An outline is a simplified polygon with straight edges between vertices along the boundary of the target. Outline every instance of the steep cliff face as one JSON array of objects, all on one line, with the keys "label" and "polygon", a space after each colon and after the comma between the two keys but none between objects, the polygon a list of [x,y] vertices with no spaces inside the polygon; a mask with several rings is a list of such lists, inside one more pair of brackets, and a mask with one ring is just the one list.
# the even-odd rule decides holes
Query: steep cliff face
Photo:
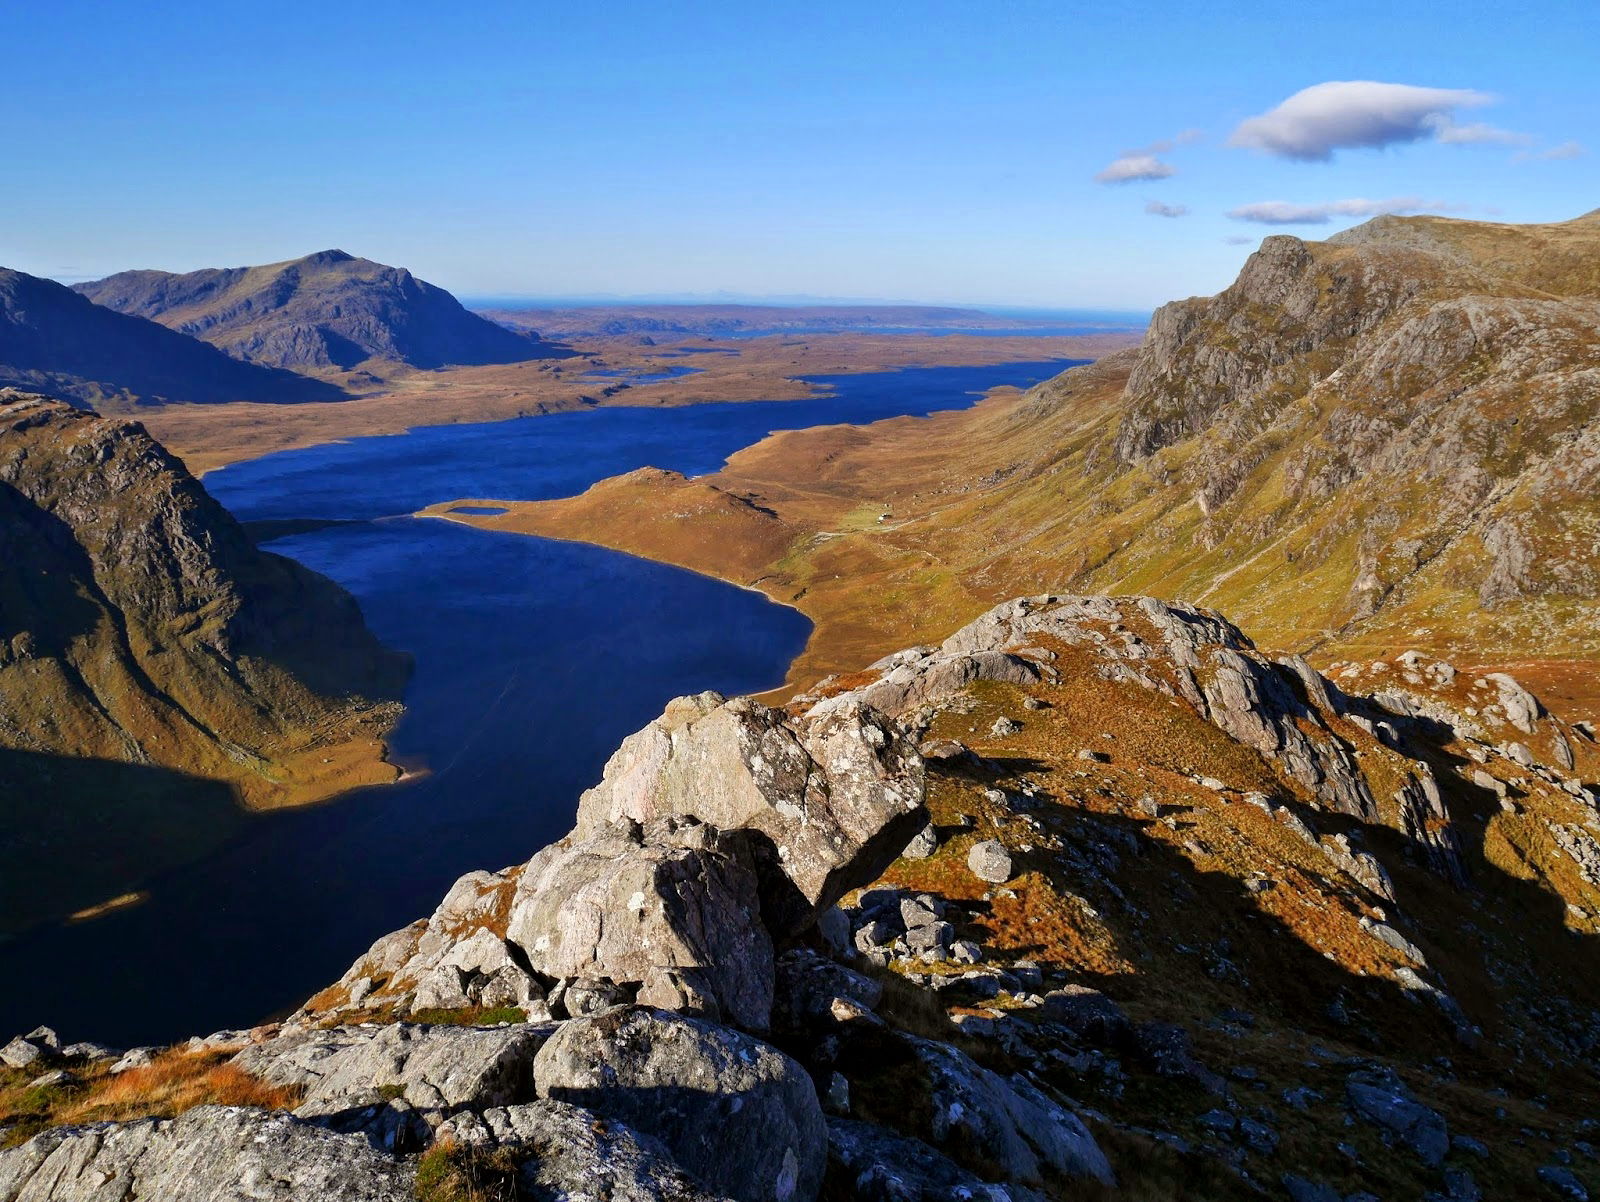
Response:
[{"label": "steep cliff face", "polygon": [[183,274],[146,270],[124,272],[76,288],[100,305],[153,320],[209,343],[241,360],[299,371],[352,368],[372,358],[422,368],[474,364],[510,363],[562,354],[562,349],[532,334],[512,331],[469,312],[448,292],[413,276],[410,272],[331,250],[290,261],[254,267],[210,269]]},{"label": "steep cliff face", "polygon": [[[329,580],[254,547],[244,531],[166,451],[133,422],[105,419],[38,396],[0,391],[0,755],[7,756],[6,790],[20,797],[6,815],[8,860],[47,847],[82,798],[73,787],[40,783],[84,771],[83,761],[140,766],[231,783],[249,806],[268,806],[323,795],[345,784],[393,778],[376,742],[394,716],[406,671],[403,658],[382,648],[365,626],[355,601]],[[21,897],[5,914],[36,913],[39,905]],[[50,853],[57,858],[73,853],[69,839]],[[27,815],[48,819],[45,830],[30,826]],[[25,892],[13,878],[6,891]]]},{"label": "steep cliff face", "polygon": [[[1529,600],[1540,624],[1590,621],[1597,586],[1595,486],[1600,477],[1600,224],[1591,217],[1554,227],[1500,227],[1431,219],[1383,219],[1321,245],[1270,237],[1227,292],[1163,309],[1128,376],[1112,451],[1118,464],[1171,488],[1159,522],[1169,533],[1186,526],[1203,548],[1279,561],[1267,588],[1277,592],[1319,574],[1323,626],[1437,621],[1470,605],[1488,613]],[[1191,525],[1172,502],[1191,499],[1201,521]],[[1227,596],[1229,574],[1213,571],[1209,587]]]}]

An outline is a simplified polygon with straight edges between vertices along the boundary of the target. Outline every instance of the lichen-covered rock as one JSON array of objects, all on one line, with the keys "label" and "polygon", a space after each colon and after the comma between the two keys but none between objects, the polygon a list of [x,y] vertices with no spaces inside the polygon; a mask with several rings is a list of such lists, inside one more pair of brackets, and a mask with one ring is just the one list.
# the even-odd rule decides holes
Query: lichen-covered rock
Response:
[{"label": "lichen-covered rock", "polygon": [[967,863],[969,870],[982,881],[995,884],[1002,884],[1011,879],[1013,872],[1013,863],[1011,857],[1002,844],[994,840],[984,840],[972,845],[968,852]]},{"label": "lichen-covered rock", "polygon": [[650,1002],[699,1012],[757,1030],[767,1027],[772,1003],[773,945],[762,923],[758,882],[744,836],[725,834],[692,819],[670,816],[652,820],[641,830],[626,819],[577,842],[552,845],[533,859],[521,875],[507,933],[536,974],[560,979],[595,978],[640,986]]},{"label": "lichen-covered rock", "polygon": [[682,1169],[740,1202],[809,1202],[820,1190],[826,1159],[826,1135],[821,1107],[809,1076],[797,1063],[773,1047],[745,1035],[689,1017],[632,1006],[565,1023],[540,1052],[534,1067],[539,1095],[592,1110],[659,1139]]},{"label": "lichen-covered rock", "polygon": [[501,1027],[464,1027],[391,1024],[289,1032],[247,1047],[233,1058],[233,1064],[271,1085],[301,1087],[307,1092],[297,1113],[309,1117],[323,1117],[380,1103],[398,1095],[415,1109],[449,1111],[465,1107],[501,1106],[531,1099],[533,1057],[550,1033],[550,1028],[524,1024]]},{"label": "lichen-covered rock", "polygon": [[621,818],[641,823],[673,815],[695,818],[722,831],[747,830],[758,836],[765,922],[777,937],[800,931],[843,894],[876,878],[925,822],[923,761],[896,723],[856,699],[821,714],[795,719],[748,698],[730,700],[708,693],[669,702],[663,715],[625,741],[607,763],[602,781],[581,798],[575,834],[580,841],[594,836]]},{"label": "lichen-covered rock", "polygon": [[327,1198],[345,1202],[414,1202],[412,1167],[374,1150],[362,1136],[335,1133],[289,1115],[242,1108],[203,1106],[173,1119],[50,1129],[17,1148],[0,1152],[0,1202],[293,1202]]},{"label": "lichen-covered rock", "polygon": [[598,1198],[614,1202],[720,1202],[727,1194],[691,1178],[672,1159],[661,1142],[620,1122],[562,1102],[546,1099],[527,1104],[464,1114],[441,1126],[440,1137],[471,1148],[495,1149],[519,1160],[518,1185],[533,1202],[564,1202],[569,1199]]}]

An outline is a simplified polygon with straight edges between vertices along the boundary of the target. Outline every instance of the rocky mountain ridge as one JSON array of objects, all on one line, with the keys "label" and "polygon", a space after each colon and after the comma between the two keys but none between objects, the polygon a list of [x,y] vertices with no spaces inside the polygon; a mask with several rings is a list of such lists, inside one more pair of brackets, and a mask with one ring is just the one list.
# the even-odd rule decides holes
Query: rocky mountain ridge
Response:
[{"label": "rocky mountain ridge", "polygon": [[411,272],[332,250],[267,265],[177,273],[149,270],[128,271],[74,287],[99,305],[149,319],[206,342],[239,360],[302,372],[348,371],[371,361],[429,369],[452,365],[502,364],[558,356],[567,352],[532,332],[515,332],[468,311],[448,292],[413,276]]},{"label": "rocky mountain ridge", "polygon": [[209,346],[140,317],[124,315],[94,304],[57,282],[0,267],[0,386],[46,393],[84,405],[118,402],[220,403],[233,401],[290,402],[341,400],[345,394],[335,385],[260,365],[242,363]]},{"label": "rocky mountain ridge", "polygon": [[[52,1093],[0,1157],[0,1199],[155,1198],[180,1169],[207,1181],[257,1180],[261,1197],[535,1197],[810,1199],[1291,1198],[1582,1196],[1597,1183],[1592,1111],[1600,1062],[1600,1000],[1594,982],[1600,750],[1592,727],[1562,721],[1510,677],[1478,677],[1421,654],[1318,672],[1300,659],[1268,657],[1219,613],[1147,598],[1040,596],[1004,603],[937,646],[913,647],[774,709],[748,699],[682,698],[620,748],[579,806],[574,832],[520,866],[463,876],[432,916],[381,939],[334,985],[285,1022],[122,1056],[37,1031],[0,1049],[0,1060]],[[139,1120],[127,1099],[173,1078],[234,1104]]]},{"label": "rocky mountain ridge", "polygon": [[1546,687],[1576,687],[1597,657],[1600,512],[1600,221],[1591,216],[1560,224],[1517,226],[1426,217],[1383,218],[1322,243],[1270,236],[1224,292],[1162,307],[1141,346],[1071,370],[1025,394],[930,419],[780,434],[733,457],[721,472],[691,481],[647,474],[603,482],[578,499],[514,505],[495,527],[588,540],[750,583],[805,610],[819,626],[795,682],[960,624],[1011,592],[1048,589],[1178,596],[1223,609],[1267,645],[1318,659],[1389,657],[1409,647],[1463,663],[1519,663]]},{"label": "rocky mountain ridge", "polygon": [[407,668],[404,658],[383,648],[367,629],[355,600],[332,582],[280,556],[258,550],[238,523],[137,423],[94,415],[45,397],[0,389],[0,752],[5,810],[3,911],[9,924],[106,900],[197,845],[209,845],[232,829],[233,789],[247,805],[263,807],[316,797],[350,785],[394,778],[379,741],[395,716]]}]

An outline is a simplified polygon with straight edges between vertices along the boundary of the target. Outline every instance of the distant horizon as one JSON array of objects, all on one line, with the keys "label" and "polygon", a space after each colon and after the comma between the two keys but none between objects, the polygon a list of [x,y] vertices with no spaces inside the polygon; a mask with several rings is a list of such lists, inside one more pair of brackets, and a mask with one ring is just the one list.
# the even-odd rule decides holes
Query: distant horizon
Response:
[{"label": "distant horizon", "polygon": [[961,0],[928,0],[914,10],[841,4],[749,6],[706,0],[669,8],[632,1],[557,9],[493,4],[464,16],[401,0],[382,12],[293,0],[274,7],[214,6],[186,0],[127,14],[82,0],[18,7],[0,117],[26,178],[0,194],[0,265],[75,283],[145,264],[175,269],[281,261],[284,249],[345,245],[468,297],[903,297],[916,304],[1136,312],[1225,288],[1263,235],[1285,231],[1320,240],[1378,214],[1432,214],[1520,223],[1566,221],[1594,208],[1600,189],[1591,57],[1600,39],[1600,8],[1590,0],[1535,0],[1515,23],[1482,2],[1407,5],[1371,0],[1293,10],[1262,0],[1241,0],[1222,11],[1164,0],[1138,6],[1083,7],[1015,0],[1003,16]]},{"label": "distant horizon", "polygon": [[732,294],[676,294],[553,296],[530,294],[481,295],[453,294],[469,309],[516,308],[532,310],[596,309],[631,307],[691,308],[778,308],[809,309],[904,308],[935,311],[960,311],[1041,321],[1056,319],[1077,322],[1133,322],[1147,324],[1154,310],[1116,309],[1089,306],[1075,307],[1025,306],[979,302],[909,300],[909,299]]}]

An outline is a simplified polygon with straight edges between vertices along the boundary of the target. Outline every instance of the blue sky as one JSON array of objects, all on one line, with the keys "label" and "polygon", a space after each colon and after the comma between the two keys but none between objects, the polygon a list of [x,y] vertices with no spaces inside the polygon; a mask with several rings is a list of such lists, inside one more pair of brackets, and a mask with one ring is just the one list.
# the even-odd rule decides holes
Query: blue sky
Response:
[{"label": "blue sky", "polygon": [[[0,194],[0,264],[69,280],[131,267],[191,268],[272,261],[334,246],[396,264],[463,294],[788,294],[1027,305],[1139,308],[1224,286],[1257,239],[1275,231],[1319,238],[1356,222],[1361,206],[1399,205],[1503,221],[1562,221],[1600,205],[1600,5],[1593,0],[1534,0],[1514,10],[1474,1],[1328,4],[1286,14],[1282,3],[809,3],[331,3],[115,5],[61,0],[10,7],[0,125],[12,169]],[[1323,94],[1235,134],[1304,89],[1333,81],[1378,81],[1441,93]],[[1097,183],[1096,176],[1129,153],[1154,157],[1163,178]],[[1306,217],[1333,203],[1347,211],[1319,224],[1264,225],[1245,216]]]}]

